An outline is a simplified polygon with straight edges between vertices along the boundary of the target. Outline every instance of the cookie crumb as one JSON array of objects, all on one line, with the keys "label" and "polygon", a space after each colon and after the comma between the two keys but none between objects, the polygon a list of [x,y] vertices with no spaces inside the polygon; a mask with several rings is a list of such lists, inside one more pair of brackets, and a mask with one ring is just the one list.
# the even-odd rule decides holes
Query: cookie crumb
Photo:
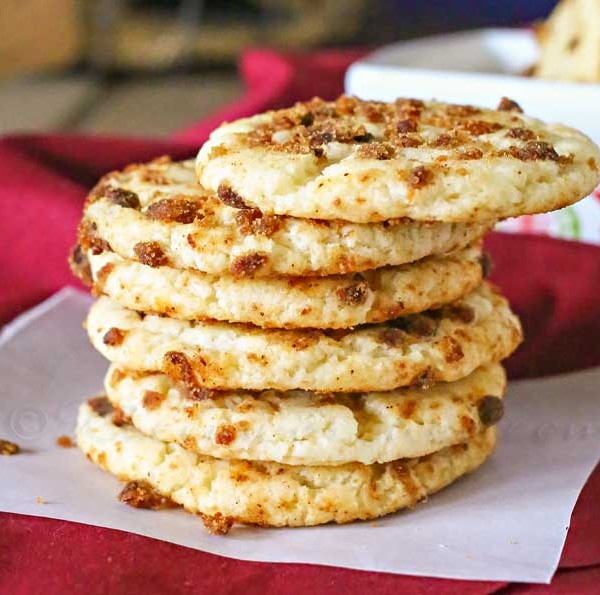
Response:
[{"label": "cookie crumb", "polygon": [[141,480],[139,481],[132,481],[128,482],[119,494],[118,499],[129,506],[136,508],[157,510],[177,507],[178,505],[169,498],[164,496],[159,493],[147,482]]},{"label": "cookie crumb", "polygon": [[205,527],[208,532],[214,535],[224,535],[229,532],[235,521],[233,517],[226,516],[219,512],[214,515],[199,514],[199,515],[202,520]]},{"label": "cookie crumb", "polygon": [[56,439],[56,443],[58,447],[65,448],[72,448],[76,445],[75,444],[71,438],[72,437],[70,437],[66,435],[61,435]]},{"label": "cookie crumb", "polygon": [[7,440],[0,439],[0,455],[12,456],[20,453],[20,447],[15,443],[11,442]]}]

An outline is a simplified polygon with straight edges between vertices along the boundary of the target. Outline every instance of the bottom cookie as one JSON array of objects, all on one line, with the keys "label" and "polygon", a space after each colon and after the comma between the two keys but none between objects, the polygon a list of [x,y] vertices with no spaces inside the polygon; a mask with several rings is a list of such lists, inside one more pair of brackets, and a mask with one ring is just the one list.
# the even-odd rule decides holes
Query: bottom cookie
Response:
[{"label": "bottom cookie", "polygon": [[89,459],[122,480],[144,482],[135,485],[141,499],[145,488],[152,490],[155,498],[169,499],[190,512],[201,515],[209,531],[224,532],[235,522],[265,526],[310,526],[331,522],[342,523],[376,518],[414,505],[480,466],[492,454],[496,440],[495,428],[489,428],[464,444],[453,446],[421,458],[397,460],[389,463],[368,465],[353,463],[333,467],[323,466],[290,466],[276,463],[218,459],[193,453],[174,443],[166,443],[146,436],[130,425],[114,417],[108,400],[101,398],[85,403],[80,407],[77,429],[77,443]]}]

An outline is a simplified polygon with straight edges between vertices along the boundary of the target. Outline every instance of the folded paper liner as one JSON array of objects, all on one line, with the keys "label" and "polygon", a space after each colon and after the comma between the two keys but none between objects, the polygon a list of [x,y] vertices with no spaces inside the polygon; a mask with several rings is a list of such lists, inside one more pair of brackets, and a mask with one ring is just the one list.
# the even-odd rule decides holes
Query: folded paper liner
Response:
[{"label": "folded paper liner", "polygon": [[199,520],[179,510],[154,511],[131,509],[116,499],[121,483],[89,463],[77,448],[60,448],[55,441],[62,435],[72,436],[79,402],[100,392],[107,363],[90,346],[81,325],[91,301],[89,297],[68,287],[7,325],[0,336],[0,438],[18,443],[23,451],[17,456],[0,456],[0,511],[55,518],[118,529],[233,558],[256,561],[308,563],[421,576],[512,582],[550,582],[557,567],[576,499],[600,457],[600,368],[549,378],[510,383],[506,417],[501,423],[498,452],[479,470],[414,509],[370,522],[299,529],[267,529],[239,526],[226,536],[215,536],[205,533]]}]

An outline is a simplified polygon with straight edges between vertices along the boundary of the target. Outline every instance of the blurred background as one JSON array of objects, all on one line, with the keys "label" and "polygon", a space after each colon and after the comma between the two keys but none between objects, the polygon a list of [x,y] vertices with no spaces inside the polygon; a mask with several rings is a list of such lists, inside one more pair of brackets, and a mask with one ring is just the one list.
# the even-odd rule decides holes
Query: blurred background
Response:
[{"label": "blurred background", "polygon": [[244,51],[257,46],[299,51],[328,47],[348,47],[375,48],[392,42],[447,32],[494,26],[524,26],[548,15],[557,2],[553,0],[505,0],[498,2],[471,0],[161,0],[0,0],[0,133],[39,130],[95,132],[157,136],[182,128],[238,98],[244,90],[236,72],[236,63]]}]

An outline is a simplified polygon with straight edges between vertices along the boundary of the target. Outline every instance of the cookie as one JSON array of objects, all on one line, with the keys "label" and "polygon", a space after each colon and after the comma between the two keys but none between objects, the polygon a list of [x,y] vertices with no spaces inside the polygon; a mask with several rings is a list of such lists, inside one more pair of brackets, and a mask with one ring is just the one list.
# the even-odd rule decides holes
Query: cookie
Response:
[{"label": "cookie", "polygon": [[222,201],[240,209],[257,208],[267,215],[283,215],[312,219],[337,219],[365,223],[404,217],[420,221],[478,222],[556,210],[589,195],[600,181],[600,149],[583,134],[560,124],[547,124],[522,114],[515,102],[503,101],[497,110],[401,98],[392,103],[371,102],[343,96],[331,103],[316,99],[287,109],[269,112],[221,125],[201,148],[197,158],[198,179],[203,186],[218,193]]}]

